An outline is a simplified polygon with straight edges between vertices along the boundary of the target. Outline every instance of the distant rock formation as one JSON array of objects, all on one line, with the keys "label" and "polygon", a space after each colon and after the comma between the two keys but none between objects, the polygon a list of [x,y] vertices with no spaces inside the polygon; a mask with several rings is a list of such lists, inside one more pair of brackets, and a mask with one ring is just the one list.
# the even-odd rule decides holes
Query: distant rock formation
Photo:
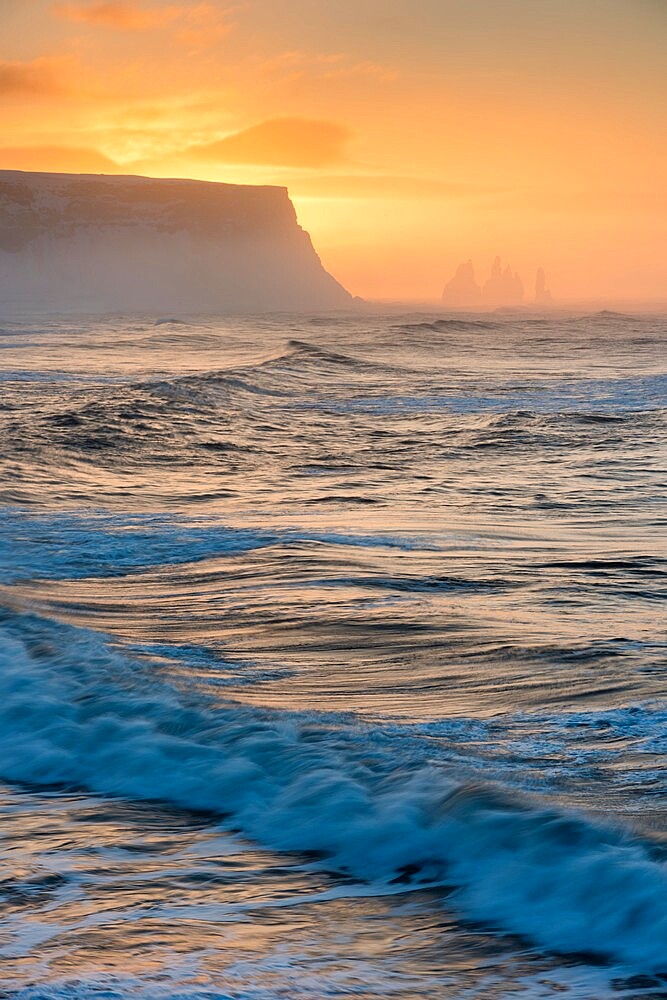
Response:
[{"label": "distant rock formation", "polygon": [[442,303],[453,308],[473,309],[480,308],[482,303],[482,291],[476,280],[472,260],[459,265],[453,278],[446,284],[442,294]]},{"label": "distant rock formation", "polygon": [[512,272],[509,265],[503,270],[500,257],[495,257],[490,276],[482,288],[476,283],[473,265],[470,260],[458,267],[454,277],[447,283],[442,294],[442,303],[452,308],[471,309],[488,309],[519,306],[522,302],[524,295],[523,283],[517,272]]},{"label": "distant rock formation", "polygon": [[323,267],[306,232],[300,228],[287,189],[126,176],[58,174],[0,171],[0,308],[102,312],[153,311],[169,315],[179,312],[313,311],[348,307],[354,300]]},{"label": "distant rock formation", "polygon": [[483,297],[486,307],[507,307],[521,304],[524,294],[524,288],[521,279],[517,273],[512,271],[508,264],[503,271],[500,257],[496,257],[493,264],[490,277],[486,282],[483,288]]},{"label": "distant rock formation", "polygon": [[535,303],[540,306],[547,307],[553,305],[553,300],[551,291],[547,289],[545,272],[543,268],[539,267],[536,274],[535,293]]}]

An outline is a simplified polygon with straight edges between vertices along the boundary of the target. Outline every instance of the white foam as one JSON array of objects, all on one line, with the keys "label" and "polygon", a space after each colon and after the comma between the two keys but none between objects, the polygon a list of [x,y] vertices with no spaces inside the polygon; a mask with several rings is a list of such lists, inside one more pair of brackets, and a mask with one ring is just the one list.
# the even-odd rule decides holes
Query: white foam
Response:
[{"label": "white foam", "polygon": [[191,692],[185,694],[152,676],[147,669],[112,652],[95,634],[24,617],[8,619],[0,656],[0,774],[9,781],[73,786],[140,799],[164,799],[179,806],[230,815],[242,833],[276,849],[324,852],[330,865],[383,885],[402,872],[424,883],[448,880],[459,888],[455,897],[465,914],[526,936],[550,950],[596,952],[644,971],[664,969],[667,953],[667,866],[645,844],[626,833],[531,803],[508,799],[481,787],[462,787],[441,766],[404,762],[362,727],[294,714],[262,712],[237,706],[217,707]]}]

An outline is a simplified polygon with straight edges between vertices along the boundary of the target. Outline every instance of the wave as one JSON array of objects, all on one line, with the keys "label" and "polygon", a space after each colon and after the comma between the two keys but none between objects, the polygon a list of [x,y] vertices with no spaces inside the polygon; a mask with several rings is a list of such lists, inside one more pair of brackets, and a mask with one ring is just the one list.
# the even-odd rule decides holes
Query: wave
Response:
[{"label": "wave", "polygon": [[664,970],[667,949],[667,865],[656,844],[624,831],[480,785],[460,783],[444,766],[401,758],[399,741],[383,742],[377,733],[348,719],[256,710],[231,704],[220,707],[190,688],[182,690],[108,647],[96,633],[4,611],[0,660],[0,772],[5,780],[35,786],[70,787],[143,800],[163,800],[180,807],[214,814],[251,838],[274,849],[309,853],[339,870],[373,885],[454,886],[451,897],[467,916],[525,936],[551,951],[595,953],[646,971]]},{"label": "wave", "polygon": [[605,321],[625,321],[640,322],[640,318],[633,315],[606,309],[602,309],[586,316],[582,317],[583,320],[588,321],[602,320]]},{"label": "wave", "polygon": [[667,575],[667,558],[660,556],[637,555],[625,558],[616,558],[612,557],[548,561],[541,564],[543,569],[549,570],[553,569],[587,573],[602,573],[607,574],[614,573],[619,570],[638,574]]},{"label": "wave", "polygon": [[287,342],[289,350],[281,356],[280,360],[291,360],[301,357],[308,357],[337,365],[352,366],[359,366],[370,368],[386,367],[384,365],[380,366],[361,358],[323,348],[306,341],[292,339]]},{"label": "wave", "polygon": [[421,549],[434,550],[437,546],[416,536],[398,535],[370,535],[325,531],[307,531],[295,527],[275,531],[247,528],[234,528],[201,518],[193,519],[152,515],[116,515],[101,513],[84,517],[72,514],[35,515],[20,509],[6,508],[0,512],[0,582],[6,584],[37,577],[43,579],[79,579],[88,576],[103,577],[121,575],[153,565],[175,565],[195,562],[218,556],[239,554],[279,544],[288,545],[303,542],[367,548]]},{"label": "wave", "polygon": [[501,579],[469,579],[453,576],[422,576],[416,577],[406,576],[371,576],[357,575],[353,577],[328,577],[324,580],[313,581],[315,586],[346,587],[350,586],[409,593],[428,593],[466,591],[484,592],[506,589],[517,584]]},{"label": "wave", "polygon": [[141,388],[162,399],[190,404],[204,408],[217,407],[226,402],[233,402],[238,395],[245,396],[252,395],[288,399],[291,393],[273,386],[263,386],[235,375],[222,371],[199,375],[185,376],[146,383]]},{"label": "wave", "polygon": [[461,416],[473,416],[497,413],[529,420],[541,416],[555,418],[573,423],[617,423],[621,417],[636,419],[646,415],[660,416],[667,406],[667,375],[656,375],[619,379],[579,379],[575,381],[555,379],[549,383],[537,383],[519,386],[507,385],[486,394],[474,388],[464,389],[456,384],[446,392],[393,393],[388,385],[382,393],[349,396],[341,400],[317,399],[301,404],[307,408],[322,406],[342,413],[355,412],[396,416],[405,413],[427,413],[448,412]]},{"label": "wave", "polygon": [[313,378],[318,390],[323,377],[331,384],[349,388],[349,380],[355,376],[365,384],[370,376],[374,376],[380,385],[387,376],[405,373],[406,369],[326,349],[306,341],[290,340],[287,344],[287,349],[245,366],[180,376],[142,383],[136,387],[167,399],[207,406],[233,402],[238,393],[288,400],[294,396],[313,393]]},{"label": "wave", "polygon": [[[13,1000],[128,1000],[131,996],[141,1000],[239,1000],[239,992],[231,993],[185,985],[174,976],[171,982],[157,982],[130,976],[121,978],[116,976],[104,974],[85,981],[80,975],[73,979],[54,981],[35,986],[28,986],[10,991],[4,990],[4,997]],[[274,991],[253,991],[252,1000],[277,1000]]]},{"label": "wave", "polygon": [[[347,989],[338,974],[336,984],[333,988],[329,979],[323,983],[321,976],[304,974],[303,959],[282,953],[275,963],[287,982],[288,994],[283,983],[279,987],[253,982],[240,988],[238,982],[217,988],[192,984],[192,967],[178,967],[154,976],[118,976],[106,973],[89,978],[78,974],[75,979],[57,980],[4,992],[5,1000],[125,1000],[131,997],[137,1000],[274,1000],[288,996],[292,1000],[322,1000],[323,996],[359,995],[356,976]],[[558,970],[558,975],[541,973],[522,976],[512,995],[520,993],[531,1000],[551,996],[557,991],[564,991],[571,1000],[623,1000],[664,1000],[665,994],[662,979],[642,975],[607,982],[601,970],[589,969],[584,974],[580,968],[572,969],[566,967]],[[391,975],[381,982],[383,998],[405,996],[401,986]],[[373,989],[377,990],[377,965],[369,963],[362,968],[365,975],[373,978]],[[452,996],[451,983],[448,977],[443,987],[447,992],[436,995]],[[434,982],[439,985],[438,981],[428,977],[432,996]],[[460,997],[473,995],[466,988],[464,993],[456,993]],[[257,963],[262,973],[264,964]]]},{"label": "wave", "polygon": [[439,319],[432,321],[425,321],[393,325],[393,329],[398,329],[408,331],[420,331],[443,332],[449,330],[465,332],[468,331],[497,329],[499,325],[497,322],[478,320],[471,320],[449,318],[445,319]]}]

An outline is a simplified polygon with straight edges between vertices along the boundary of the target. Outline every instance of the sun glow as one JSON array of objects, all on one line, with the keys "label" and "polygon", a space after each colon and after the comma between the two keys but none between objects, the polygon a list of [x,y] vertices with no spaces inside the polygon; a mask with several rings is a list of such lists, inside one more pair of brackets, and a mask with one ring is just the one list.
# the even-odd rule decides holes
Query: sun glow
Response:
[{"label": "sun glow", "polygon": [[569,0],[529,9],[517,0],[500,5],[482,0],[472,8],[455,0],[419,0],[414,4],[343,0],[335,5],[286,0],[278,17],[273,1],[164,3],[154,0],[9,2],[3,7],[0,85],[4,124],[0,168],[136,173],[287,186],[322,257],[354,293],[370,297],[427,299],[436,297],[457,263],[470,257],[490,262],[498,252],[530,273],[543,264],[559,298],[657,299],[664,294],[667,252],[663,220],[667,206],[667,143],[662,100],[667,74],[663,57],[665,18],[661,5],[610,0],[585,5]]}]

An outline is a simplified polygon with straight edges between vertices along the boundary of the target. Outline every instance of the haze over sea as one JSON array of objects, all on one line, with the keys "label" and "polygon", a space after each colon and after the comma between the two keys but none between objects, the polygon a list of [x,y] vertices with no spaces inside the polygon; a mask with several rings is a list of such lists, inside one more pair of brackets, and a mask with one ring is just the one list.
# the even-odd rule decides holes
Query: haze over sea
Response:
[{"label": "haze over sea", "polygon": [[666,693],[665,688],[667,321],[664,316],[396,313],[305,317],[24,319],[4,325],[0,338],[0,654],[1,978],[3,998],[317,1000],[322,998],[667,997]]}]

